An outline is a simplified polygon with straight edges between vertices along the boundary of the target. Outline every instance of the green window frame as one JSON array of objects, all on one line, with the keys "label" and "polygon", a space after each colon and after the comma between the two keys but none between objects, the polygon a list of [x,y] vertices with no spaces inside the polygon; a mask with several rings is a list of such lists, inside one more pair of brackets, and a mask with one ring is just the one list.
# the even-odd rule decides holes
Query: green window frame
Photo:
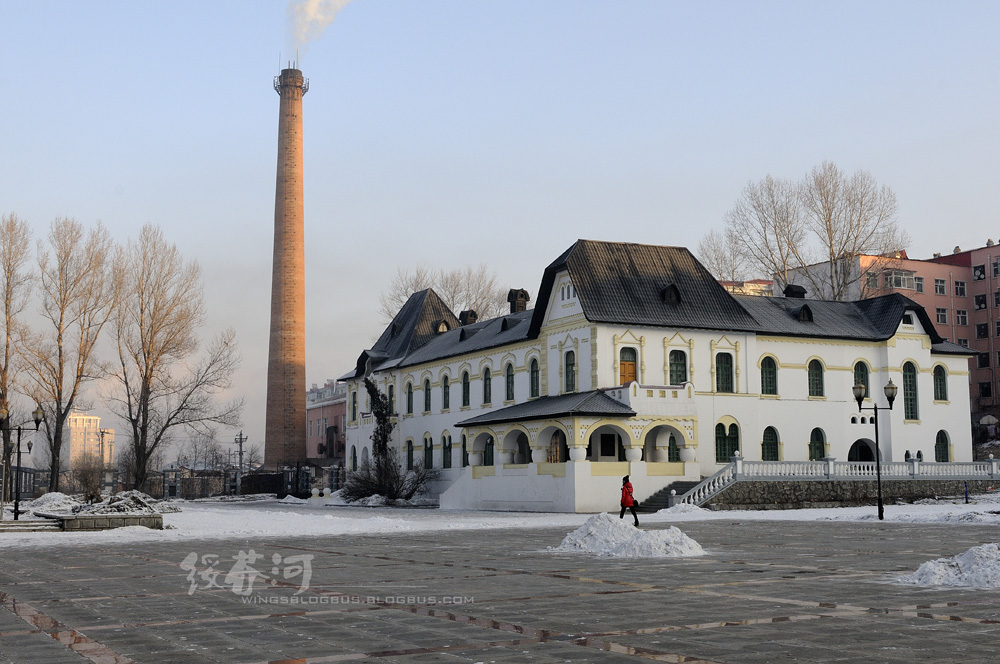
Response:
[{"label": "green window frame", "polygon": [[442,377],[442,409],[446,410],[450,409],[450,378],[446,375]]},{"label": "green window frame", "polygon": [[507,363],[505,370],[505,401],[514,401],[514,369],[512,363]]},{"label": "green window frame", "polygon": [[934,401],[948,401],[947,376],[947,372],[943,366],[938,365],[934,367],[933,375],[934,391]]},{"label": "green window frame", "polygon": [[565,355],[565,392],[570,393],[576,391],[576,374],[575,351],[568,351]]},{"label": "green window frame", "polygon": [[919,416],[917,386],[917,370],[914,364],[910,362],[906,362],[903,367],[903,388],[904,418],[907,420],[918,420]]},{"label": "green window frame", "polygon": [[716,463],[728,463],[739,448],[739,430],[737,424],[731,424],[728,429],[724,424],[720,423],[716,425],[715,433],[716,437]]},{"label": "green window frame", "polygon": [[537,398],[540,394],[540,378],[539,365],[537,359],[532,359],[529,366],[529,394],[531,398]]},{"label": "green window frame", "polygon": [[808,448],[809,460],[814,461],[822,460],[826,456],[825,449],[825,435],[822,429],[818,428],[814,428],[810,435],[810,439]]},{"label": "green window frame", "polygon": [[679,350],[671,350],[668,357],[669,371],[669,379],[670,385],[680,385],[687,382],[687,363],[686,352]]},{"label": "green window frame", "polygon": [[761,393],[767,395],[778,395],[777,380],[777,366],[775,360],[771,357],[764,357],[761,362]]},{"label": "green window frame", "polygon": [[724,393],[734,393],[734,388],[733,361],[733,356],[727,352],[721,352],[716,354],[716,391]]},{"label": "green window frame", "polygon": [[935,462],[950,462],[949,446],[949,442],[947,434],[944,430],[939,430],[936,435],[935,448]]},{"label": "green window frame", "polygon": [[431,388],[429,379],[425,379],[423,386],[424,412],[429,412],[431,409]]},{"label": "green window frame", "polygon": [[485,368],[483,374],[483,404],[488,405],[492,403],[492,376],[490,368]]},{"label": "green window frame", "polygon": [[761,446],[761,457],[763,461],[779,461],[779,438],[775,427],[767,426],[763,433]]},{"label": "green window frame", "polygon": [[462,373],[462,407],[469,407],[471,399],[471,391],[469,374],[467,371]]},{"label": "green window frame", "polygon": [[870,372],[867,364],[863,362],[857,362],[854,367],[854,384],[862,384],[865,388],[865,395],[866,397],[870,396]]},{"label": "green window frame", "polygon": [[810,397],[824,397],[824,373],[822,363],[818,360],[814,359],[809,362],[808,367],[808,391]]}]

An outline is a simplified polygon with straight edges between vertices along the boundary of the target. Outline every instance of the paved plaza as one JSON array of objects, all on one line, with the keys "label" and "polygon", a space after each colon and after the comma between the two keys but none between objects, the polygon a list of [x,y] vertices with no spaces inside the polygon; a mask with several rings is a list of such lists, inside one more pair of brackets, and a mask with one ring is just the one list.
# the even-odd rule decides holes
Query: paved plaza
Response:
[{"label": "paved plaza", "polygon": [[[564,528],[412,533],[396,535],[116,543],[79,547],[4,548],[0,577],[0,661],[37,664],[80,662],[186,663],[455,662],[949,662],[975,663],[1000,660],[1000,591],[913,588],[887,583],[887,578],[914,571],[922,562],[997,540],[996,528],[983,526],[830,522],[743,522],[734,520],[681,523],[679,527],[709,551],[706,557],[682,559],[612,559],[548,553],[569,531]],[[252,549],[260,576],[232,575],[240,555]]]}]

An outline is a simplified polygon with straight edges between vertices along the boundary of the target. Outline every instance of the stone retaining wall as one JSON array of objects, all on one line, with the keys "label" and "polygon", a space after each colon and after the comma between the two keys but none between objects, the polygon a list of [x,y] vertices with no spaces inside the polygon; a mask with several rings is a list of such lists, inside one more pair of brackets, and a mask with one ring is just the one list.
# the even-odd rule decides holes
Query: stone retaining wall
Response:
[{"label": "stone retaining wall", "polygon": [[[708,501],[703,507],[716,510],[765,509],[793,509],[813,507],[857,506],[876,504],[877,491],[876,480],[858,480],[854,481],[755,481],[737,482]],[[907,503],[921,499],[948,496],[963,496],[967,485],[970,493],[989,493],[1000,489],[1000,482],[988,480],[882,480],[883,500],[884,504]]]},{"label": "stone retaining wall", "polygon": [[153,529],[163,529],[163,520],[161,514],[109,514],[105,515],[45,515],[59,520],[63,531],[71,531],[75,532],[86,531],[98,531],[130,526],[142,526]]}]

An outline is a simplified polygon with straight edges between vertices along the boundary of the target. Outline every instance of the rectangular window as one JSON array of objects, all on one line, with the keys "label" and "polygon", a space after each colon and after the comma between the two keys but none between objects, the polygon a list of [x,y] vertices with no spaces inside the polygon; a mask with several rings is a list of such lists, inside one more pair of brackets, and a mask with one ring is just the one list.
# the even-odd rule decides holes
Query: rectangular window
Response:
[{"label": "rectangular window", "polygon": [[912,272],[899,270],[887,270],[884,274],[885,287],[890,288],[914,290],[914,278]]},{"label": "rectangular window", "polygon": [[878,289],[878,274],[873,272],[867,272],[866,275],[866,287],[869,291],[873,291]]},{"label": "rectangular window", "polygon": [[1000,366],[1000,351],[996,351],[996,355],[997,359],[996,362],[997,366]]},{"label": "rectangular window", "polygon": [[985,265],[978,265],[973,267],[973,281],[984,280],[986,275]]},{"label": "rectangular window", "polygon": [[954,282],[955,286],[955,296],[962,297],[966,296],[966,281],[956,281]]},{"label": "rectangular window", "polygon": [[956,310],[955,315],[956,325],[968,325],[968,316],[966,310]]},{"label": "rectangular window", "polygon": [[958,339],[957,339],[956,343],[961,346],[967,348],[969,347],[969,340],[960,338]]},{"label": "rectangular window", "polygon": [[991,382],[986,381],[979,383],[979,398],[992,398],[992,386]]},{"label": "rectangular window", "polygon": [[1000,307],[1000,290],[999,290],[995,292],[994,293],[994,307]]},{"label": "rectangular window", "polygon": [[946,295],[946,280],[942,279],[935,279],[934,281],[935,295]]},{"label": "rectangular window", "polygon": [[924,277],[914,277],[914,285],[916,293],[924,293]]},{"label": "rectangular window", "polygon": [[988,323],[981,323],[976,325],[976,339],[983,339],[988,338]]},{"label": "rectangular window", "polygon": [[985,310],[987,307],[987,299],[986,294],[980,294],[974,296],[974,310]]},{"label": "rectangular window", "polygon": [[977,354],[977,368],[989,368],[990,364],[989,357],[988,353],[982,352]]},{"label": "rectangular window", "polygon": [[996,277],[1000,276],[1000,257],[999,259],[994,260],[992,264],[993,276]]},{"label": "rectangular window", "polygon": [[999,320],[995,322],[995,335],[999,337],[1000,337],[1000,320]]},{"label": "rectangular window", "polygon": [[936,322],[939,324],[947,324],[947,309],[943,308],[936,308]]}]

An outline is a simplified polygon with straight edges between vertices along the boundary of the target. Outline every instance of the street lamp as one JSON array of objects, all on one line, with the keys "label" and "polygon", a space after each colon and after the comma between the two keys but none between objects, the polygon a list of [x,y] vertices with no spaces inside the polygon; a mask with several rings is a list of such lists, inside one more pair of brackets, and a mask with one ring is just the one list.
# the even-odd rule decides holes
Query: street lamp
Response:
[{"label": "street lamp", "polygon": [[[22,426],[25,422],[17,426],[15,486],[14,521],[19,520],[19,502],[21,482],[21,446]],[[0,426],[8,432],[12,432],[9,421],[8,412],[5,408],[0,408]],[[39,405],[32,413],[36,432],[44,417],[44,413]],[[28,451],[30,454],[32,447],[32,441],[27,442]],[[7,449],[8,454],[13,450]]]},{"label": "street lamp", "polygon": [[[859,411],[870,410],[874,412],[876,459],[877,487],[877,505],[879,521],[884,519],[884,511],[881,482],[881,459],[879,446],[878,405],[873,401],[872,407],[866,408],[862,406],[867,390],[864,384],[860,382],[852,387],[853,394],[858,404]],[[891,380],[884,386],[883,390],[888,403],[888,408],[892,410],[893,402],[896,397],[898,389]]]}]

